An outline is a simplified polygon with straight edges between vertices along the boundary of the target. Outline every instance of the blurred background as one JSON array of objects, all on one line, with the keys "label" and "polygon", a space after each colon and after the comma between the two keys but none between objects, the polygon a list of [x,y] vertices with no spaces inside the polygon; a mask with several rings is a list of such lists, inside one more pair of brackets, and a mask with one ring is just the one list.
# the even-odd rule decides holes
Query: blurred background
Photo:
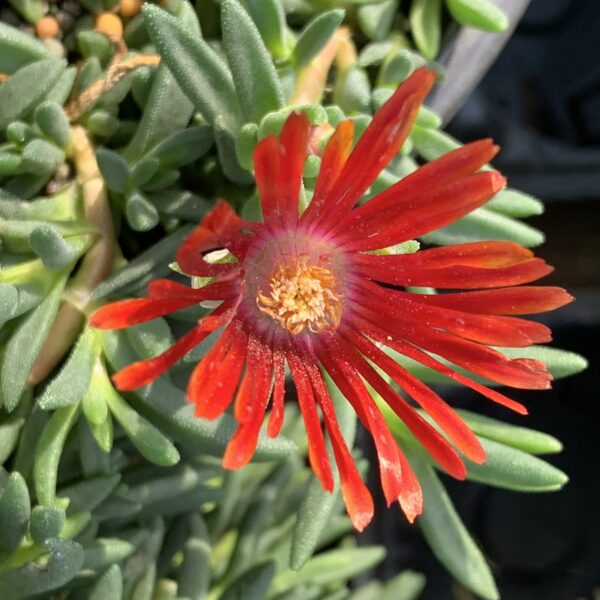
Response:
[{"label": "blurred background", "polygon": [[[546,233],[547,242],[535,250],[557,269],[544,283],[563,286],[576,296],[577,302],[543,318],[554,330],[555,345],[586,355],[590,362],[587,372],[555,383],[552,392],[512,394],[528,405],[531,415],[525,419],[479,400],[466,389],[444,389],[445,397],[453,396],[454,404],[555,435],[564,443],[564,451],[548,460],[570,475],[570,483],[558,494],[527,495],[466,483],[458,484],[446,476],[445,482],[459,512],[489,558],[503,600],[554,600],[595,599],[600,597],[600,481],[598,477],[600,438],[598,434],[600,374],[596,367],[600,358],[600,268],[600,83],[600,3],[596,0],[532,0],[517,28],[488,73],[451,120],[447,131],[463,142],[491,136],[503,149],[494,164],[507,175],[510,186],[535,195],[546,203],[546,213],[527,221]],[[423,600],[474,597],[451,581],[416,531],[397,518],[397,507],[386,511],[382,497],[378,522],[367,531],[372,540],[384,541],[390,554],[378,574],[387,578],[396,573],[399,563],[428,575]]]}]

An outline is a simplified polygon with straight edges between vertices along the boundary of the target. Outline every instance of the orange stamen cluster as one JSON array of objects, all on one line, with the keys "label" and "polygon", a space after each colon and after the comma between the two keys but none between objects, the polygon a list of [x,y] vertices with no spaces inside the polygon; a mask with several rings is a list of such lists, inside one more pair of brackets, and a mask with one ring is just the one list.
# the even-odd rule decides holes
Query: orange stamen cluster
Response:
[{"label": "orange stamen cluster", "polygon": [[291,264],[281,264],[276,267],[269,281],[270,291],[268,295],[259,290],[256,301],[259,309],[279,322],[282,326],[293,334],[298,334],[307,328],[314,334],[326,330],[335,331],[340,323],[343,309],[337,279],[331,270],[323,266],[311,265],[307,256],[301,256]]}]

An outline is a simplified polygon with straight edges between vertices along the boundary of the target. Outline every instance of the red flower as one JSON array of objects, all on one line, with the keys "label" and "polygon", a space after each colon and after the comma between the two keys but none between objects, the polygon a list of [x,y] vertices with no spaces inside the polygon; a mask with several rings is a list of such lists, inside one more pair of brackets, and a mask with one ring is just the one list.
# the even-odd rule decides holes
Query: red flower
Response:
[{"label": "red flower", "polygon": [[[423,511],[420,486],[368,391],[367,383],[387,402],[441,467],[458,479],[465,478],[465,467],[458,451],[479,464],[487,458],[478,440],[453,409],[435,393],[387,355],[382,348],[389,347],[477,391],[493,401],[525,414],[523,405],[452,370],[437,357],[494,382],[518,388],[548,389],[551,377],[541,361],[509,358],[489,346],[523,347],[551,340],[546,326],[512,316],[552,310],[572,300],[564,290],[553,287],[515,287],[538,279],[553,270],[528,250],[510,242],[480,242],[425,250],[413,254],[387,255],[368,253],[406,241],[455,221],[486,202],[506,184],[499,172],[478,170],[498,152],[489,139],[469,144],[424,166],[363,205],[355,205],[387,163],[395,156],[412,128],[419,106],[434,83],[434,74],[422,68],[414,73],[381,109],[353,149],[353,122],[341,122],[325,148],[311,205],[299,215],[299,195],[310,130],[306,116],[291,114],[278,138],[270,135],[257,145],[253,158],[264,223],[240,219],[226,202],[220,200],[179,249],[176,260],[184,273],[215,279],[198,290],[165,279],[151,282],[148,297],[114,303],[98,310],[92,317],[92,326],[116,330],[153,319],[209,299],[222,303],[166,352],[154,358],[135,363],[113,376],[119,390],[130,390],[150,383],[214,331],[223,327],[222,335],[192,372],[186,398],[196,405],[196,416],[214,420],[232,405],[239,426],[225,451],[224,466],[236,470],[251,460],[269,402],[268,436],[277,436],[283,423],[285,363],[291,371],[308,435],[310,464],[326,490],[333,490],[333,477],[317,406],[330,439],[341,480],[344,500],[355,527],[361,531],[373,517],[373,502],[340,432],[321,368],[329,374],[373,437],[378,453],[382,485],[388,504],[398,500],[410,522]],[[389,286],[431,286],[444,289],[480,290],[424,295],[393,289]],[[426,421],[375,367],[383,371],[438,424],[444,435]],[[202,258],[206,252],[226,247],[237,261],[213,265]]]}]

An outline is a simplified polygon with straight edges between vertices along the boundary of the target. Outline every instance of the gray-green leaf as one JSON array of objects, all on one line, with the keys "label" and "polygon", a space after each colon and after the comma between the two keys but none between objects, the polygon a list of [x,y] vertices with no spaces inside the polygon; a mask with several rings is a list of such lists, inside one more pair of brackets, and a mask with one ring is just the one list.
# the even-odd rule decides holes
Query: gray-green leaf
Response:
[{"label": "gray-green leaf", "polygon": [[246,120],[252,122],[259,122],[265,114],[283,107],[284,103],[283,91],[274,65],[255,24],[237,0],[224,0],[221,6],[221,15],[223,44],[232,74],[238,98]]},{"label": "gray-green leaf", "polygon": [[415,460],[412,464],[422,488],[424,500],[424,512],[417,520],[429,545],[436,556],[455,578],[472,591],[487,600],[497,600],[499,596],[492,574],[481,552],[465,527],[451,501],[444,487],[430,465]]}]

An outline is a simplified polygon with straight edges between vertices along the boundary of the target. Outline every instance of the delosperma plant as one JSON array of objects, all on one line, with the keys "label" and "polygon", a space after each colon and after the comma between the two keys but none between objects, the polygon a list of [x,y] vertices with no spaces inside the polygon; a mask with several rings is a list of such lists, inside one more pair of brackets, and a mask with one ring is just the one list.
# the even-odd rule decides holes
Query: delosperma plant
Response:
[{"label": "delosperma plant", "polygon": [[[459,385],[524,416],[528,408],[496,386],[540,390],[585,368],[585,359],[573,353],[540,345],[552,341],[549,328],[524,316],[558,309],[573,299],[564,289],[536,283],[553,269],[531,251],[543,235],[520,219],[542,212],[541,202],[517,191],[489,164],[500,149],[489,139],[463,145],[441,131],[441,118],[427,107],[428,94],[445,76],[439,50],[457,24],[497,33],[509,27],[505,16],[487,0],[213,0],[44,2],[11,0],[10,23],[0,23],[0,459],[0,597],[113,600],[418,598],[427,576],[398,568],[395,579],[360,586],[355,579],[385,559],[385,549],[355,543],[379,509],[364,481],[369,470],[378,470],[386,502],[423,533],[432,551],[457,581],[483,599],[499,597],[490,568],[445,491],[438,469],[454,477],[521,492],[557,492],[568,477],[537,455],[559,452],[561,442],[544,433],[508,424],[449,405],[437,384]],[[378,460],[369,461],[355,441],[357,426],[370,432]]]}]

